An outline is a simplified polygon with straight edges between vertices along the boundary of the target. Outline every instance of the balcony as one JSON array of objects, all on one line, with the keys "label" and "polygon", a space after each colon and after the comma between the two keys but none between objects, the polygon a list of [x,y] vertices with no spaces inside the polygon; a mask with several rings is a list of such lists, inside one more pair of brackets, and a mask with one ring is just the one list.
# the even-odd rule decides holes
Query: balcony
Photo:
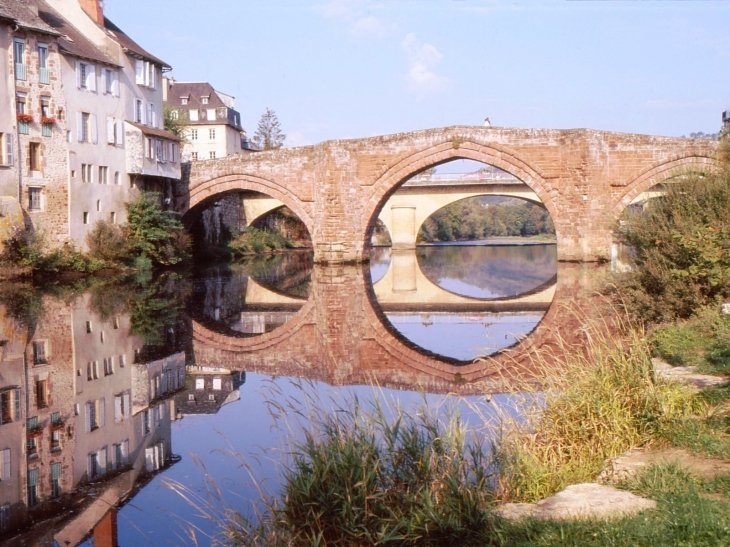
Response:
[{"label": "balcony", "polygon": [[39,73],[39,82],[42,84],[50,84],[50,69],[41,67]]},{"label": "balcony", "polygon": [[[127,173],[156,177],[175,179],[180,179],[181,175],[178,149],[176,156],[176,162],[162,159],[157,143],[159,140],[168,152],[170,142],[179,147],[179,139],[172,134],[162,130],[126,121],[125,125],[126,143],[126,155]],[[148,139],[154,140],[151,158],[148,144]],[[169,158],[166,152],[165,157]]]},{"label": "balcony", "polygon": [[27,80],[27,65],[19,63],[15,63],[15,76],[16,80]]}]

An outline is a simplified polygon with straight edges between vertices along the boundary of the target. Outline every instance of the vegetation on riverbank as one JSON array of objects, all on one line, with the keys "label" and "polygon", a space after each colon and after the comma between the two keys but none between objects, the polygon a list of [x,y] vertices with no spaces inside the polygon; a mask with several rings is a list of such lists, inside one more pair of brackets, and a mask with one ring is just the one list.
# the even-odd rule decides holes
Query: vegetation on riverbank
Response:
[{"label": "vegetation on riverbank", "polygon": [[474,197],[455,202],[437,211],[423,223],[418,235],[418,242],[441,242],[485,239],[493,237],[555,235],[554,226],[547,210],[535,204],[512,198]]},{"label": "vegetation on riverbank", "polygon": [[39,273],[70,273],[85,274],[107,269],[121,270],[126,269],[147,270],[154,267],[176,265],[189,258],[190,241],[176,212],[161,210],[157,194],[143,192],[136,201],[127,205],[127,223],[120,225],[105,221],[98,221],[86,237],[88,252],[81,252],[72,245],[67,243],[59,247],[52,247],[42,231],[20,231],[6,243],[0,262],[12,266],[27,268]]},{"label": "vegetation on riverbank", "polygon": [[266,229],[259,229],[254,227],[250,227],[240,234],[235,234],[228,244],[228,247],[233,257],[239,257],[254,254],[260,254],[294,247],[293,242],[278,232],[273,232]]}]

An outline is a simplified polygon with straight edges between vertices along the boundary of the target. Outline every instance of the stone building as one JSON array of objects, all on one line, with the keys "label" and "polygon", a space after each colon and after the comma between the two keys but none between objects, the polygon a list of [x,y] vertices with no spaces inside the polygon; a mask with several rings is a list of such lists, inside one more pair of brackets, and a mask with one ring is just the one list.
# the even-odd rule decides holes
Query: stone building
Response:
[{"label": "stone building", "polygon": [[171,117],[182,120],[187,127],[187,140],[182,152],[184,159],[193,161],[219,158],[253,151],[249,144],[242,126],[240,113],[235,110],[235,98],[216,90],[207,82],[180,82],[165,77],[163,87],[166,105],[171,109]]},{"label": "stone building", "polygon": [[9,76],[0,87],[0,238],[4,241],[16,229],[24,212],[26,227],[43,230],[50,244],[57,246],[69,241],[83,250],[86,236],[98,220],[126,222],[126,203],[134,201],[141,191],[159,191],[161,202],[168,204],[182,191],[179,139],[163,129],[163,72],[170,66],[148,52],[105,17],[101,0],[0,0],[0,47],[4,54],[0,66]]},{"label": "stone building", "polygon": [[235,371],[222,367],[188,365],[185,390],[175,396],[176,408],[181,415],[204,414],[216,414],[222,406],[240,400],[240,388],[245,382],[247,374],[243,371]]}]

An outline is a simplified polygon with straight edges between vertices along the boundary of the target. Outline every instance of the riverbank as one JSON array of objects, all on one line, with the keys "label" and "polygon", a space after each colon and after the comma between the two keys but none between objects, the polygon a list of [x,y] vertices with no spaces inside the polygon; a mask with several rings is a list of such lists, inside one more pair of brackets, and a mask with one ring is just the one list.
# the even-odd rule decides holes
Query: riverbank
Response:
[{"label": "riverbank", "polygon": [[432,242],[428,243],[420,242],[416,245],[425,247],[430,246],[512,246],[541,245],[553,245],[557,244],[556,238],[540,237],[531,238],[521,237],[500,237],[498,238],[492,238],[466,241]]}]

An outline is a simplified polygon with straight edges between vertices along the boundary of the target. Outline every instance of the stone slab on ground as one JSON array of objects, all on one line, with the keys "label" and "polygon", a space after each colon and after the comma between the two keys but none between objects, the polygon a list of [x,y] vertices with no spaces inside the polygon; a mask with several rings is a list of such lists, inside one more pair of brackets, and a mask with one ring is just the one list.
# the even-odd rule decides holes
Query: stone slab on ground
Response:
[{"label": "stone slab on ground", "polygon": [[713,386],[724,384],[728,382],[727,377],[696,373],[696,367],[686,366],[688,367],[674,366],[664,362],[657,358],[652,358],[652,363],[657,376],[665,378],[694,386],[700,389]]},{"label": "stone slab on ground", "polygon": [[569,486],[564,490],[535,504],[519,503],[508,503],[496,509],[495,514],[506,519],[519,521],[529,517],[544,520],[569,520],[618,518],[633,515],[643,510],[656,508],[656,502],[612,487],[593,483],[585,483]]},{"label": "stone slab on ground", "polygon": [[636,477],[642,470],[652,464],[673,463],[678,463],[692,474],[705,479],[712,479],[718,476],[730,473],[730,462],[718,459],[709,458],[692,454],[684,449],[675,448],[656,450],[634,449],[620,456],[610,459],[604,469],[598,477],[597,482],[602,483],[616,483]]}]

